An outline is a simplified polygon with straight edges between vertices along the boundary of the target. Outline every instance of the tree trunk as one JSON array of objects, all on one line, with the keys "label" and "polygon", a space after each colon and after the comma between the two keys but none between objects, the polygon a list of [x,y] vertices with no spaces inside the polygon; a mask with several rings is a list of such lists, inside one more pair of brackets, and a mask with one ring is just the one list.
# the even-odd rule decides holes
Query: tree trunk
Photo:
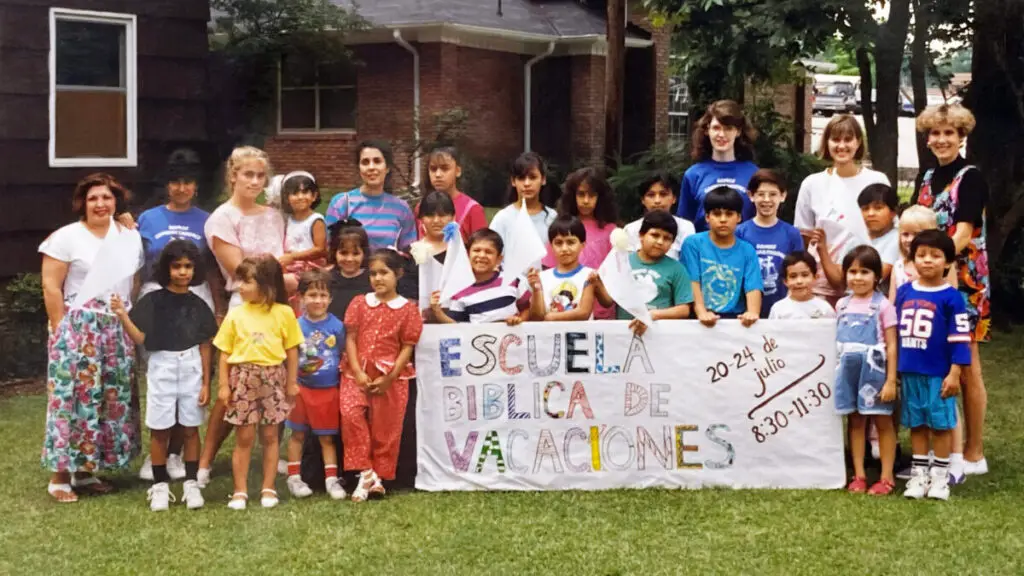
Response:
[{"label": "tree trunk", "polygon": [[865,47],[861,46],[856,49],[855,56],[859,71],[861,82],[861,99],[862,115],[866,131],[869,149],[873,148],[875,144],[873,140],[876,134],[875,123],[875,108],[872,96],[872,89],[874,85],[874,80],[872,76],[871,61],[869,50]]},{"label": "tree trunk", "polygon": [[909,27],[910,11],[910,0],[891,0],[888,20],[879,26],[874,52],[877,78],[876,82],[877,100],[875,135],[870,138],[872,147],[870,150],[873,167],[885,173],[894,186],[897,181],[898,124],[901,102],[899,90],[900,86],[900,74]]},{"label": "tree trunk", "polygon": [[[913,95],[914,111],[919,114],[927,107],[927,72],[930,68],[928,44],[930,39],[931,14],[925,0],[914,0],[914,34],[911,50],[910,73]],[[915,131],[917,153],[919,164],[919,174],[936,165],[936,159],[927,146],[927,135]]]},{"label": "tree trunk", "polygon": [[999,274],[1003,265],[1017,255],[1002,253],[1008,238],[1017,231],[1024,219],[1024,100],[1024,46],[1024,4],[1016,0],[986,0],[975,4],[974,47],[972,62],[972,83],[969,88],[967,103],[975,114],[977,125],[968,142],[969,159],[980,167],[985,176],[989,188],[988,221],[988,251],[994,274]]},{"label": "tree trunk", "polygon": [[612,166],[620,159],[622,147],[622,128],[624,89],[625,61],[625,0],[608,0],[606,29],[607,41],[605,103],[605,137],[604,154],[607,165]]}]

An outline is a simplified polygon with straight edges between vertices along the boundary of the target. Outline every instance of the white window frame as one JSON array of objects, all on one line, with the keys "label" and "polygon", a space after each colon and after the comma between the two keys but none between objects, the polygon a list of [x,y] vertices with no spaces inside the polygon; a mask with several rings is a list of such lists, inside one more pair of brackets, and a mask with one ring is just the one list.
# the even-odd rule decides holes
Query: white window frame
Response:
[{"label": "white window frame", "polygon": [[[350,128],[338,128],[320,129],[320,96],[321,90],[340,89],[351,89],[356,91],[356,106],[358,111],[358,77],[356,83],[345,85],[320,85],[318,77],[317,84],[310,86],[283,87],[283,64],[280,58],[277,63],[277,132],[284,135],[295,134],[355,134],[357,131],[356,127]],[[314,90],[314,114],[315,128],[282,128],[282,93],[287,91],[310,90]]]},{"label": "white window frame", "polygon": [[[49,166],[53,168],[104,167],[137,167],[138,134],[137,119],[137,17],[131,14],[69,9],[51,7],[49,13],[49,27],[50,39],[49,62]],[[57,20],[121,25],[125,27],[124,73],[126,97],[126,157],[115,157],[59,158],[56,154],[56,97],[57,91],[56,78]]]}]

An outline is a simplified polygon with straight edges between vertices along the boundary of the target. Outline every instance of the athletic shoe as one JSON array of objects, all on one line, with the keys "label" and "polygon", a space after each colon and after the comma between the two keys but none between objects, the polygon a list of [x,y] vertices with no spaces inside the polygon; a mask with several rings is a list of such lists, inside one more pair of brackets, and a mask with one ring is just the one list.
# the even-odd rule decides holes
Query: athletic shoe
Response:
[{"label": "athletic shoe", "polygon": [[895,477],[900,480],[910,480],[912,477],[912,466],[907,466],[903,468],[896,472]]},{"label": "athletic shoe", "polygon": [[907,498],[916,499],[921,499],[928,493],[930,481],[928,471],[922,468],[915,468],[912,473],[912,477],[907,483],[903,496]]},{"label": "athletic shoe", "polygon": [[288,462],[283,459],[279,459],[277,467],[277,474],[282,475],[288,476]]},{"label": "athletic shoe", "polygon": [[153,511],[164,511],[168,510],[170,502],[176,500],[171,492],[167,483],[162,482],[152,485],[147,492],[147,499],[150,503],[150,509]]},{"label": "athletic shoe", "polygon": [[854,477],[852,481],[847,485],[847,492],[855,494],[860,494],[865,493],[867,489],[867,485],[866,478],[860,477]]},{"label": "athletic shoe", "polygon": [[181,456],[177,454],[169,454],[167,458],[166,465],[168,474],[171,480],[180,480],[186,477],[186,470]]},{"label": "athletic shoe", "polygon": [[147,455],[142,466],[139,471],[139,475],[140,479],[151,482],[154,480],[151,457]]},{"label": "athletic shoe", "polygon": [[293,497],[300,498],[304,498],[310,496],[313,492],[311,488],[303,481],[299,475],[288,476],[286,484]]},{"label": "athletic shoe", "polygon": [[964,473],[967,475],[982,475],[987,474],[989,470],[988,468],[986,459],[982,458],[981,460],[971,462],[973,461],[964,460]]},{"label": "athletic shoe", "polygon": [[340,500],[344,499],[348,496],[340,480],[336,477],[331,477],[326,479],[325,486],[327,492],[333,500]]},{"label": "athletic shoe", "polygon": [[188,480],[184,482],[183,489],[183,502],[186,503],[188,509],[192,510],[201,508],[206,504],[197,482],[193,480]]},{"label": "athletic shoe", "polygon": [[197,476],[196,481],[199,488],[206,488],[210,482],[211,476],[211,469],[207,468],[199,468],[197,471]]},{"label": "athletic shoe", "polygon": [[930,472],[930,485],[926,496],[931,499],[948,500],[950,495],[950,491],[947,471],[939,468],[932,468]]},{"label": "athletic shoe", "polygon": [[958,470],[954,470],[954,466],[950,466],[948,473],[948,484],[952,486],[964,484],[966,481],[966,476],[961,465]]}]

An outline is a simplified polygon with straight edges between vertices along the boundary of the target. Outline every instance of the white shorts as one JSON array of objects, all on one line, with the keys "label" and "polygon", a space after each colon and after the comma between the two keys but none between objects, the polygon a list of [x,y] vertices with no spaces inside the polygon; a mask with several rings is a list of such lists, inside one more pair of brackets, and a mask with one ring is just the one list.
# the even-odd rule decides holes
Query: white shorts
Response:
[{"label": "white shorts", "polygon": [[165,430],[171,428],[177,423],[187,427],[198,427],[204,422],[205,409],[197,404],[202,387],[202,363],[199,346],[190,349],[178,352],[164,351],[150,352],[148,356],[146,426],[154,430]]}]

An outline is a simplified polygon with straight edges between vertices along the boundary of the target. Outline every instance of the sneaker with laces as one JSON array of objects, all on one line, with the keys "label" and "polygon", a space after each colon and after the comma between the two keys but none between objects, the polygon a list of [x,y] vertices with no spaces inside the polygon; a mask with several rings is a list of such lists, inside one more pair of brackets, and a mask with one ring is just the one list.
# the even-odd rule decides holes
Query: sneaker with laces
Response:
[{"label": "sneaker with laces", "polygon": [[143,480],[151,482],[154,480],[151,457],[147,455],[139,471],[139,478]]},{"label": "sneaker with laces", "polygon": [[912,477],[907,483],[903,494],[905,498],[918,499],[923,498],[927,493],[929,489],[929,476],[928,471],[923,468],[915,468],[912,472]]},{"label": "sneaker with laces", "polygon": [[197,471],[197,475],[196,482],[200,488],[206,488],[210,482],[211,476],[211,469],[207,468],[199,468]]},{"label": "sneaker with laces", "polygon": [[206,504],[200,489],[196,480],[188,480],[184,482],[183,489],[183,501],[186,505],[188,509],[192,510],[201,508]]},{"label": "sneaker with laces", "polygon": [[907,466],[903,468],[896,472],[895,477],[900,480],[908,480],[912,478],[912,466]]},{"label": "sneaker with laces", "polygon": [[326,491],[332,499],[337,500],[345,499],[348,495],[344,488],[340,479],[336,477],[326,478],[325,486]]},{"label": "sneaker with laces", "polygon": [[930,483],[927,495],[928,499],[936,499],[945,501],[949,499],[950,493],[948,472],[944,469],[932,468],[930,472]]},{"label": "sneaker with laces", "polygon": [[166,464],[168,475],[172,480],[180,480],[186,477],[186,472],[184,463],[180,455],[176,454],[169,454],[167,458]]},{"label": "sneaker with laces", "polygon": [[163,482],[155,484],[148,489],[147,494],[147,499],[150,504],[151,511],[164,511],[168,510],[170,501],[171,502],[176,500],[171,492],[168,484]]},{"label": "sneaker with laces", "polygon": [[299,475],[292,475],[294,476],[289,476],[286,482],[287,487],[292,496],[298,498],[304,498],[310,496],[313,492],[311,488],[303,481]]}]

